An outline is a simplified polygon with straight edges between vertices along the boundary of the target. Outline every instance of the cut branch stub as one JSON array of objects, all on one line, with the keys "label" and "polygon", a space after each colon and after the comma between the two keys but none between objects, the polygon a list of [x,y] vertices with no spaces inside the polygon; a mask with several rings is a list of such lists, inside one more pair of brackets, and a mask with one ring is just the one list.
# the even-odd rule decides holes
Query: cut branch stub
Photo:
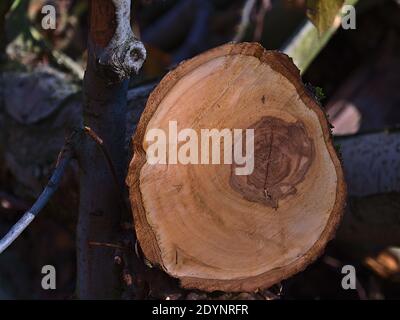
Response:
[{"label": "cut branch stub", "polygon": [[[268,287],[302,270],[321,254],[326,244],[332,237],[340,220],[345,202],[346,190],[341,165],[332,142],[329,125],[323,111],[302,84],[298,70],[286,55],[276,52],[265,51],[260,45],[245,43],[235,45],[231,44],[216,48],[182,64],[164,78],[149,99],[133,140],[134,154],[127,180],[129,186],[137,235],[146,258],[153,263],[161,266],[168,274],[181,280],[182,286],[210,291],[249,291]],[[149,152],[157,139],[152,129],[159,129],[166,134],[166,151],[176,150],[178,155],[177,164],[173,164],[174,154],[168,152],[167,163],[150,164]],[[201,129],[218,129],[223,143],[217,146],[222,164],[206,164],[206,154],[212,154],[212,139],[205,143]],[[238,149],[240,155],[254,156],[254,171],[237,173],[245,166],[234,155],[232,163],[226,161]],[[176,123],[179,143],[169,140],[172,130],[171,123]],[[187,145],[198,139],[197,153]],[[243,139],[235,140],[237,129],[243,129]],[[226,150],[229,140],[229,132],[233,135],[231,149]],[[183,164],[179,156],[189,160],[189,164]],[[197,133],[196,138],[191,130],[181,131],[188,128]],[[249,142],[253,141],[253,153]],[[199,164],[193,163],[197,157]]]},{"label": "cut branch stub", "polygon": [[146,51],[144,45],[134,35],[130,24],[131,4],[131,0],[91,0],[91,6],[90,43],[94,48],[92,50],[96,56],[95,60],[104,77],[114,82],[122,81],[139,72],[146,58]]}]

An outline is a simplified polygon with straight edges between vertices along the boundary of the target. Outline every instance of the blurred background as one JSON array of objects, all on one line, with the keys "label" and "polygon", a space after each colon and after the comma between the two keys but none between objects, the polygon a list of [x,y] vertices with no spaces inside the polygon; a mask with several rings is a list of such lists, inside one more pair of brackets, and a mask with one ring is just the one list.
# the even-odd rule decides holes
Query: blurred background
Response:
[{"label": "blurred background", "polygon": [[[348,136],[386,132],[397,132],[400,119],[400,0],[358,0],[357,4],[356,29],[346,30],[333,23],[329,30],[318,33],[307,17],[307,2],[302,0],[133,0],[132,29],[144,43],[148,52],[148,57],[140,75],[130,81],[127,132],[132,132],[149,93],[165,73],[182,61],[216,46],[232,41],[258,41],[267,49],[282,50],[293,56],[295,63],[301,68],[303,79],[322,102],[332,124],[334,136],[352,139]],[[59,150],[63,144],[65,131],[79,122],[82,80],[85,68],[88,27],[88,0],[0,0],[0,236],[4,235],[40,193],[52,170]],[[400,190],[391,190],[385,194],[351,197],[348,202],[352,212],[340,227],[337,238],[329,244],[325,254],[305,271],[281,283],[263,296],[286,299],[400,299],[400,218]],[[76,269],[75,252],[75,234],[79,189],[76,164],[69,169],[59,191],[40,216],[7,251],[0,256],[0,299],[74,299]],[[49,292],[41,289],[41,267],[48,263],[57,268],[57,290]],[[357,290],[343,290],[341,286],[341,267],[347,264],[355,265],[357,272]],[[47,4],[54,5],[57,13],[57,29],[43,31],[41,9]],[[397,147],[400,153],[400,140]]]}]

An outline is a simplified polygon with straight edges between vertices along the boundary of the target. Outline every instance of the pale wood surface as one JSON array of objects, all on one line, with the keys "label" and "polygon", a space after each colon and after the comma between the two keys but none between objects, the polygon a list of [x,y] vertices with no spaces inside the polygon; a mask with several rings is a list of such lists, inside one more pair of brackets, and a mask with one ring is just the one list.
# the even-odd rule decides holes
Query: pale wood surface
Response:
[{"label": "pale wood surface", "polygon": [[[135,226],[140,244],[148,260],[158,264],[169,274],[180,279],[183,286],[205,290],[246,291],[267,287],[303,269],[321,253],[326,243],[333,235],[341,216],[345,200],[345,187],[342,170],[331,140],[329,125],[323,112],[301,83],[299,72],[288,57],[280,53],[265,51],[260,45],[247,43],[216,48],[182,64],[164,78],[150,97],[134,137],[134,154],[127,180],[134,212]],[[235,165],[151,165],[147,163],[145,151],[150,146],[143,140],[147,131],[153,128],[168,130],[168,121],[177,121],[179,129],[191,128],[197,131],[204,128],[213,129],[255,128],[255,171],[249,176],[237,176],[232,174]]]}]

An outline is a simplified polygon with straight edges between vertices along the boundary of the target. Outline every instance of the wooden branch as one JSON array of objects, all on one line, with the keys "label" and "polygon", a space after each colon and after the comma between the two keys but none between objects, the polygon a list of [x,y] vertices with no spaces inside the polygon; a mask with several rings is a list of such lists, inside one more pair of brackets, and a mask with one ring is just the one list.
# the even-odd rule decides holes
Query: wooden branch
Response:
[{"label": "wooden branch", "polygon": [[385,132],[370,134],[366,134],[344,137],[336,137],[335,142],[339,145],[344,165],[344,169],[348,186],[348,191],[350,196],[361,197],[377,194],[396,192],[400,192],[400,130],[395,130],[392,132]]},{"label": "wooden branch", "polygon": [[339,245],[342,252],[346,252],[353,258],[362,258],[381,249],[391,246],[400,246],[400,227],[399,223],[400,215],[400,130],[383,132],[357,135],[345,137],[338,137],[334,140],[340,147],[349,196],[347,208],[341,225],[338,230],[335,242]]},{"label": "wooden branch", "polygon": [[69,163],[72,158],[72,153],[70,148],[63,150],[55,170],[47,185],[39,197],[29,211],[26,212],[19,220],[10,230],[0,241],[0,254],[10,246],[29,225],[40,212],[49,201],[59,186],[62,178]]},{"label": "wooden branch", "polygon": [[92,51],[95,55],[95,60],[100,70],[108,80],[121,81],[128,78],[133,75],[138,73],[143,64],[146,57],[146,51],[141,41],[136,38],[132,31],[130,23],[131,1],[123,0],[99,0],[91,3],[90,45],[93,45]]},{"label": "wooden branch", "polygon": [[195,55],[201,52],[204,47],[206,42],[209,35],[209,30],[210,18],[212,11],[212,4],[210,0],[194,0],[192,5],[197,9],[190,29],[189,33],[184,42],[174,53],[172,59],[172,63],[178,63]]},{"label": "wooden branch", "polygon": [[176,5],[156,21],[143,31],[142,38],[143,42],[147,43],[161,49],[170,49],[175,46],[177,40],[184,39],[183,43],[176,49],[171,58],[171,63],[176,64],[185,59],[189,58],[202,51],[204,51],[204,47],[208,45],[205,38],[209,36],[210,21],[210,17],[213,11],[213,6],[210,0],[179,0]]},{"label": "wooden branch", "polygon": [[126,113],[128,78],[138,72],[144,61],[146,53],[144,47],[133,35],[130,25],[130,0],[91,0],[88,65],[84,80],[84,93],[85,101],[83,109],[84,126],[91,128],[102,140],[102,145],[109,153],[108,162],[112,163],[115,171],[112,175],[103,157],[103,153],[91,137],[85,135],[81,144],[79,152],[80,176],[80,197],[78,229],[78,296],[82,299],[101,299],[120,298],[121,288],[120,276],[114,265],[113,252],[110,248],[98,246],[90,246],[90,243],[114,243],[119,240],[121,217],[124,212],[121,208],[121,195],[119,190],[123,190],[127,156],[125,146]]},{"label": "wooden branch", "polygon": [[[268,287],[302,270],[320,255],[327,242],[333,235],[341,216],[346,196],[343,173],[332,142],[328,123],[322,110],[302,84],[299,72],[287,56],[279,53],[265,51],[258,43],[220,46],[184,63],[165,77],[151,95],[136,131],[133,142],[134,154],[127,179],[137,235],[146,258],[153,264],[157,264],[169,274],[180,279],[183,287],[214,291],[249,291]],[[152,128],[169,132],[169,121],[176,121],[179,129],[190,128],[199,133],[201,129],[254,129],[254,153],[248,151],[255,160],[253,172],[248,175],[237,176],[238,162],[218,165],[151,164],[146,161],[150,145],[145,136]],[[167,141],[167,149],[176,144]],[[235,150],[229,148],[226,155]]]},{"label": "wooden branch", "polygon": [[242,11],[240,24],[238,25],[238,29],[236,34],[233,40],[234,42],[238,42],[242,41],[244,37],[251,20],[251,14],[256,4],[256,0],[246,0],[245,4],[243,7]]}]

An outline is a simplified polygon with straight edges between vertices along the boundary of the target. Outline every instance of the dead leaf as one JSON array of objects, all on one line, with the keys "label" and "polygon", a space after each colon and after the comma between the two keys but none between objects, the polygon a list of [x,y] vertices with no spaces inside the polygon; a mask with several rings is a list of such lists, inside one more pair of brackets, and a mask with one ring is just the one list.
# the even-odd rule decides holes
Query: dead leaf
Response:
[{"label": "dead leaf", "polygon": [[344,3],[344,0],[307,0],[307,16],[316,27],[321,35],[322,34],[331,28],[334,22],[336,17]]}]

